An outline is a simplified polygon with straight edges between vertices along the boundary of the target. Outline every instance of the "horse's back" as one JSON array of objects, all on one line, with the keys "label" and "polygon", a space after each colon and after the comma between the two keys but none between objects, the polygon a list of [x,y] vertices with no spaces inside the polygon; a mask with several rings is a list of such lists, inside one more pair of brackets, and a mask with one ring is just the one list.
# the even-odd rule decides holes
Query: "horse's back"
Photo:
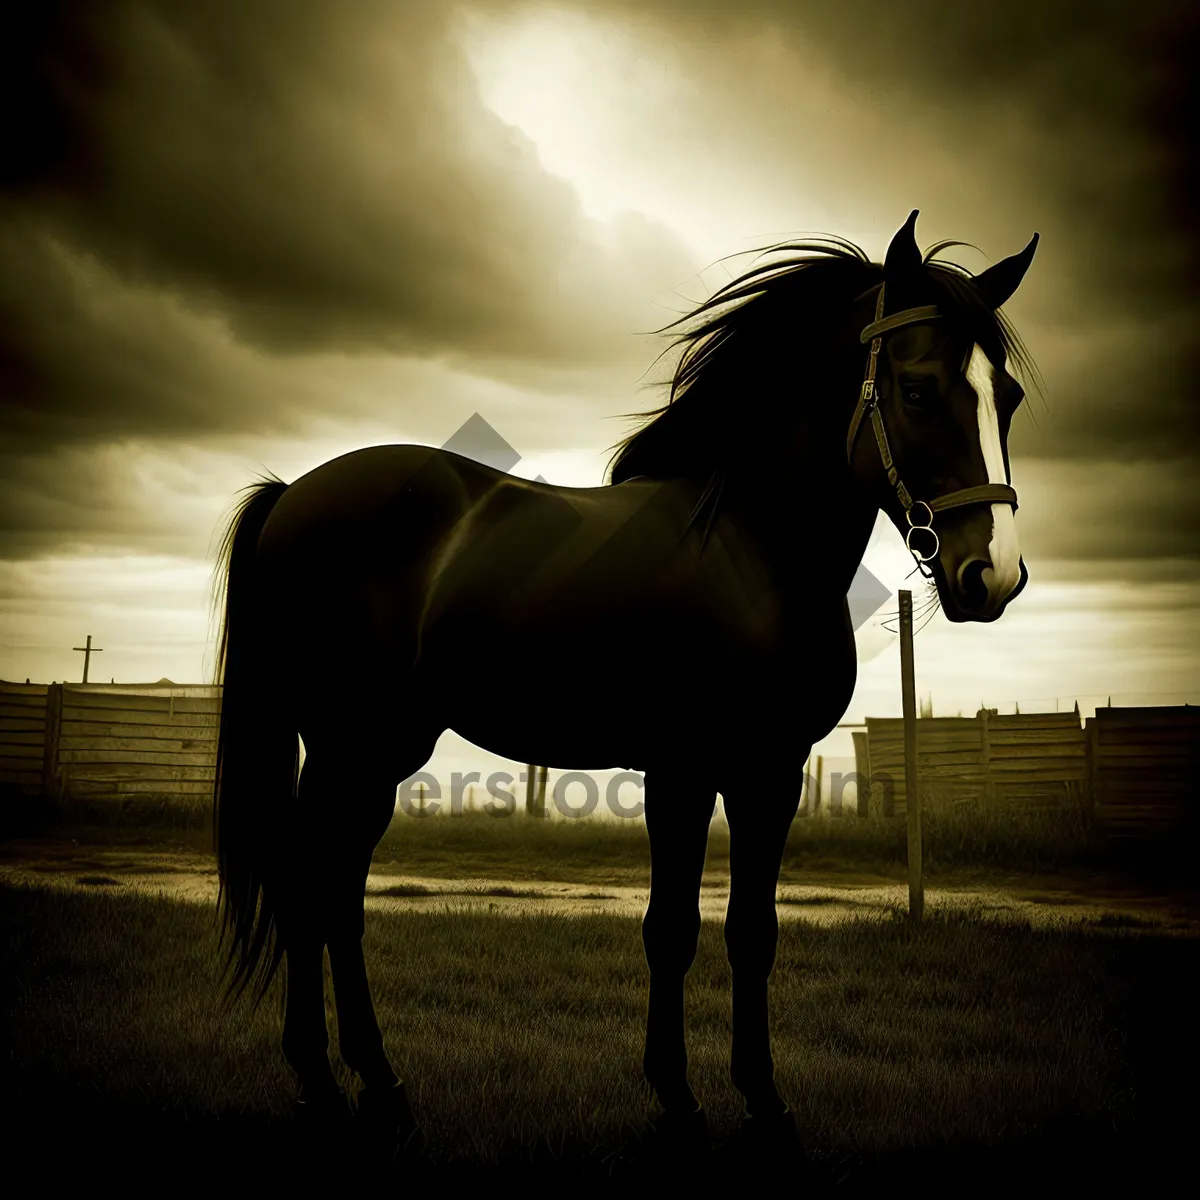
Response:
[{"label": "horse's back", "polygon": [[424,508],[432,514],[439,511],[460,512],[495,484],[501,473],[436,448],[416,445],[381,445],[354,451],[321,464],[292,483],[281,498],[264,531],[263,545],[278,549],[292,536],[337,527],[344,534],[348,525],[366,527],[395,518],[398,508]]}]

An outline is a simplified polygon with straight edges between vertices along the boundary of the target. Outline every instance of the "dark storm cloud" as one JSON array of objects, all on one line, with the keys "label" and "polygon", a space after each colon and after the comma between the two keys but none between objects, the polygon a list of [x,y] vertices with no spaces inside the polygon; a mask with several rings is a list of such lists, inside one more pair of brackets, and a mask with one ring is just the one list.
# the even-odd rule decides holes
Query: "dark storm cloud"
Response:
[{"label": "dark storm cloud", "polygon": [[547,185],[521,136],[497,127],[478,131],[479,113],[463,113],[470,83],[420,6],[259,3],[166,4],[142,0],[111,0],[59,9],[24,49],[10,51],[36,66],[23,102],[34,110],[31,143],[10,167],[12,193],[37,203],[42,220],[101,254],[127,276],[209,295],[248,337],[282,348],[324,339],[339,346],[381,337],[425,347],[456,339],[529,348],[537,332],[523,326],[511,293],[523,266],[544,257],[543,234],[571,218],[568,190]]},{"label": "dark storm cloud", "polygon": [[218,322],[196,318],[170,295],[151,288],[125,287],[100,263],[55,241],[33,222],[12,220],[0,232],[0,368],[3,372],[5,452],[36,451],[48,445],[110,440],[115,437],[168,433],[186,436],[220,425],[228,429],[251,426],[269,413],[276,422],[307,398],[293,388],[286,395],[272,389],[251,355],[228,343]]},{"label": "dark storm cloud", "polygon": [[[911,130],[914,157],[952,129],[986,144],[1002,129],[1015,127],[1023,139],[1019,158],[994,161],[997,184],[1015,173],[1050,191],[1074,222],[1079,268],[1103,293],[1095,298],[1141,309],[1163,303],[1173,312],[1192,292],[1197,262],[1197,163],[1190,113],[1200,106],[1200,84],[1195,67],[1200,41],[1200,9],[1185,0],[1017,0],[991,4],[944,0],[913,0],[899,5],[872,0],[747,0],[734,6],[719,0],[583,0],[583,5],[604,13],[657,14],[678,38],[719,44],[714,35],[770,27],[798,46],[815,48],[851,92],[866,97],[883,112],[897,97],[917,97],[930,105],[930,126]],[[890,183],[872,170],[872,129],[848,130],[847,152],[862,163],[861,186],[886,197]]]},{"label": "dark storm cloud", "polygon": [[1200,494],[1194,486],[1195,468],[1185,460],[1061,460],[1037,459],[1020,463],[1014,474],[1021,503],[1017,518],[1022,551],[1032,571],[1051,563],[1055,570],[1069,576],[1078,572],[1081,563],[1108,561],[1110,574],[1143,576],[1154,568],[1150,560],[1170,561],[1193,557],[1190,569],[1184,572],[1194,578],[1200,576],[1196,530],[1200,528]]},{"label": "dark storm cloud", "polygon": [[[79,423],[108,421],[112,430],[144,428],[150,405],[137,357],[177,351],[169,342],[136,350],[106,330],[104,346],[64,280],[60,252],[92,255],[128,285],[153,285],[227,321],[236,336],[268,350],[359,349],[564,362],[593,361],[611,351],[624,297],[655,277],[654,256],[644,257],[648,234],[636,222],[613,229],[618,254],[600,245],[570,186],[541,170],[530,141],[482,107],[465,61],[447,33],[448,10],[432,4],[155,3],[150,0],[105,0],[101,3],[25,6],[6,32],[2,101],[14,134],[3,164],[5,286],[0,296],[6,400],[22,430],[37,412],[58,420],[54,436],[71,436]],[[156,409],[166,430],[189,427],[190,398],[158,396]],[[657,229],[657,260],[672,283],[683,262],[677,242]],[[104,357],[129,348],[135,361],[106,381]],[[73,370],[100,377],[81,404]],[[218,400],[214,425],[230,415]]]},{"label": "dark storm cloud", "polygon": [[[848,205],[864,194],[900,213],[931,199],[918,171],[895,171],[896,142],[915,166],[941,159],[968,161],[994,179],[992,212],[964,213],[961,237],[974,241],[980,222],[1041,229],[1043,245],[1019,300],[1054,391],[1050,399],[1064,420],[1049,419],[1042,452],[1052,457],[1072,453],[1179,452],[1181,431],[1191,454],[1200,428],[1191,382],[1200,368],[1200,236],[1195,141],[1188,114],[1200,107],[1200,7],[1175,0],[1151,0],[1144,4],[1019,0],[998,5],[929,0],[890,5],[875,0],[748,0],[733,6],[716,0],[581,0],[580,7],[639,25],[639,37],[681,49],[692,70],[719,77],[728,57],[753,71],[753,50],[734,58],[730,48],[772,34],[793,50],[796,95],[805,93],[807,71],[832,71],[848,104],[823,111],[756,108],[726,82],[711,104],[740,107],[745,139],[758,142],[763,157],[798,156],[818,137],[827,164],[829,129],[843,141]],[[1057,342],[1087,336],[1087,352],[1059,371]],[[898,112],[913,116],[910,129],[894,125]],[[1137,338],[1126,339],[1119,325],[1137,323]]]},{"label": "dark storm cloud", "polygon": [[[480,364],[584,364],[616,352],[652,356],[624,327],[624,296],[650,297],[694,269],[663,227],[633,216],[618,224],[606,253],[569,187],[540,168],[530,142],[483,107],[452,33],[453,5],[100,1],[21,6],[6,25],[0,61],[0,111],[6,134],[0,206],[0,422],[8,442],[0,504],[24,553],[82,531],[126,533],[119,489],[99,508],[87,503],[99,481],[74,472],[63,445],[296,425],[334,400],[269,362],[301,351],[381,349]],[[1193,5],[925,0],[899,5],[868,1],[579,0],[578,8],[633,21],[665,45],[700,47],[695,63],[718,60],[725,36],[770,28],[795,46],[797,64],[817,59],[879,114],[916,97],[927,117],[910,132],[914,162],[990,146],[1001,198],[1020,180],[1031,212],[1054,211],[1038,266],[1057,264],[1069,304],[1030,310],[1037,329],[1024,329],[1052,384],[1048,414],[1030,400],[1039,428],[1017,426],[1014,455],[1093,464],[1072,478],[1071,510],[1154,529],[1153,539],[1120,538],[1130,555],[1200,551],[1200,528],[1176,505],[1196,452],[1195,163],[1184,115],[1196,89]],[[910,205],[872,161],[880,130],[869,122],[843,128],[847,185],[900,212]],[[712,101],[746,113],[744,137],[768,156],[795,152],[784,113],[771,114],[770,142],[749,99],[727,85]],[[1070,558],[1112,551],[1102,534],[1071,539],[1062,523],[1043,522],[1030,531],[1046,550]],[[1115,502],[1105,462],[1145,462]]]},{"label": "dark storm cloud", "polygon": [[0,454],[0,559],[35,558],[50,545],[61,552],[81,547],[119,553],[190,552],[202,557],[206,548],[202,538],[183,536],[171,516],[149,503],[142,487],[124,470],[130,464],[112,453],[91,454],[69,448],[40,454],[26,455]]}]

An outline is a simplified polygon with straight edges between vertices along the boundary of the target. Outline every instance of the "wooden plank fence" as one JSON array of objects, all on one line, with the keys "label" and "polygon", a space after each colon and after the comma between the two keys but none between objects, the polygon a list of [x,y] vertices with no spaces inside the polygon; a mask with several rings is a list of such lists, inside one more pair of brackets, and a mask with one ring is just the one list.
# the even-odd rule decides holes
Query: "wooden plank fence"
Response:
[{"label": "wooden plank fence", "polygon": [[[1019,810],[1051,810],[1088,803],[1098,825],[1112,835],[1169,833],[1197,820],[1200,803],[1197,791],[1200,736],[1200,709],[1185,707],[1104,708],[1082,725],[1077,713],[998,714],[984,709],[974,718],[918,719],[918,766],[923,796],[932,806],[983,805]],[[900,719],[868,718],[865,739],[856,742],[856,770],[872,780],[871,800],[881,815],[901,817],[906,812],[903,723]]]},{"label": "wooden plank fence", "polygon": [[[982,804],[1048,809],[1065,805],[1088,784],[1087,737],[1076,713],[1000,715],[983,709],[975,718],[926,718],[918,720],[918,769],[924,796],[933,806]],[[905,762],[902,719],[867,718],[867,751],[870,772],[884,815],[903,815],[906,810],[904,774]]]},{"label": "wooden plank fence", "polygon": [[201,686],[145,687],[138,686],[57,684],[36,686],[0,683],[0,782],[60,798],[111,797],[138,795],[203,798],[212,794],[221,689]]},{"label": "wooden plank fence", "polygon": [[1099,709],[1086,723],[1091,769],[1090,782],[1096,820],[1115,834],[1176,834],[1190,825],[1193,831],[1200,816],[1198,777],[1200,770],[1200,707]]},{"label": "wooden plank fence", "polygon": [[43,777],[47,736],[47,696],[50,689],[47,685],[4,684],[0,685],[0,780],[30,791],[42,791],[47,781]]},{"label": "wooden plank fence", "polygon": [[[1052,809],[1090,801],[1097,824],[1114,834],[1172,833],[1200,819],[1200,707],[1105,708],[1084,724],[1073,713],[998,715],[985,709],[974,718],[923,718],[918,720],[918,766],[923,796],[932,807],[983,804],[1017,810]],[[211,795],[221,689],[212,686],[28,685],[0,681],[0,784],[63,798],[149,796],[203,799]],[[867,816],[869,803],[881,816],[906,816],[903,723],[900,719],[867,718],[866,732],[853,735],[857,773],[873,785],[859,787],[858,815]]]}]

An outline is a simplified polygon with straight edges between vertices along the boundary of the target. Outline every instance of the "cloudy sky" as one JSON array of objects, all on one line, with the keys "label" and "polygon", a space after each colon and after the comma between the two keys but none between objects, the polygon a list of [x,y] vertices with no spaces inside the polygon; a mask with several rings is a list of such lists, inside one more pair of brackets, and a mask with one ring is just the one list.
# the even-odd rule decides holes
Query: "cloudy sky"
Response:
[{"label": "cloudy sky", "polygon": [[[1029,588],[997,626],[951,626],[938,616],[918,635],[918,686],[945,713],[991,703],[1099,697],[1199,701],[1200,532],[1196,174],[1184,113],[1195,103],[1196,15],[1189,3],[1029,0],[982,6],[955,0],[583,0],[561,4],[94,0],[85,4],[21,4],[7,21],[0,65],[5,153],[0,168],[0,679],[78,679],[84,634],[103,646],[93,679],[204,681],[212,670],[208,602],[213,535],[236,490],[264,466],[289,479],[346,450],[381,442],[441,443],[477,411],[524,455],[514,473],[575,485],[601,484],[607,447],[629,428],[620,415],[648,407],[647,370],[663,346],[648,335],[729,278],[716,260],[807,231],[847,235],[878,259],[911,208],[919,208],[918,240],[963,239],[962,263],[976,271],[1043,235],[1034,267],[1008,309],[1045,377],[1012,431],[1011,446]],[[849,717],[898,712],[895,640],[877,623],[863,631],[861,684]],[[867,561],[893,588],[904,581],[899,536],[879,528]]]}]

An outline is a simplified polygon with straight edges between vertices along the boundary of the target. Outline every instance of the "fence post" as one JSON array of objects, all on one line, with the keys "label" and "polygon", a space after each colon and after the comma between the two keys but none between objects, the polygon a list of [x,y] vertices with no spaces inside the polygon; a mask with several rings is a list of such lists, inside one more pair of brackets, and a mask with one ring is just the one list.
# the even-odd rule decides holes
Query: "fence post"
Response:
[{"label": "fence post", "polygon": [[909,887],[909,915],[911,920],[920,922],[923,915],[923,882],[921,804],[919,788],[913,638],[912,595],[910,590],[900,590],[899,595],[899,618],[905,757],[906,806],[908,843],[907,848]]},{"label": "fence post", "polygon": [[855,770],[859,780],[856,785],[857,801],[857,817],[862,818],[868,817],[871,791],[867,733],[855,731],[852,735],[855,753]]},{"label": "fence post", "polygon": [[1098,742],[1099,738],[1098,721],[1095,716],[1085,720],[1087,767],[1088,808],[1090,821],[1095,824],[1099,813],[1101,797],[1100,790]]},{"label": "fence post", "polygon": [[984,775],[984,798],[985,806],[989,809],[993,809],[995,800],[993,776],[991,769],[989,711],[986,707],[981,707],[979,712],[981,744],[981,757]]},{"label": "fence post", "polygon": [[47,690],[45,715],[43,761],[43,791],[46,797],[58,797],[61,793],[61,780],[59,768],[59,756],[63,700],[63,685],[57,682],[49,685]]}]

